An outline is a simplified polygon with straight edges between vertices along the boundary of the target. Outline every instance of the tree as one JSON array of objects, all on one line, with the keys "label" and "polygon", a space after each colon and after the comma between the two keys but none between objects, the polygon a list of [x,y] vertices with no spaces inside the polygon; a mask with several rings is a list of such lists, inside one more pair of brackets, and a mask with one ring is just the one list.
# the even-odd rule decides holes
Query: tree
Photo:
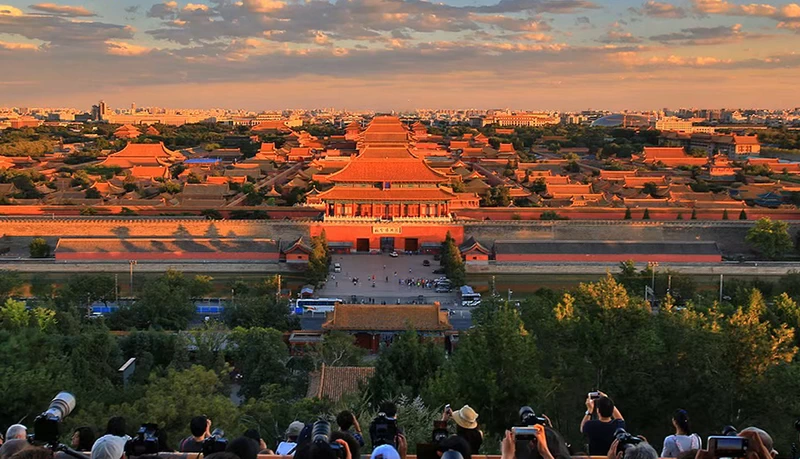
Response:
[{"label": "tree", "polygon": [[382,348],[375,366],[376,370],[374,376],[369,383],[369,391],[372,397],[372,402],[376,405],[386,400],[393,400],[402,395],[413,397],[419,394],[445,360],[443,347],[430,341],[423,340],[416,331],[409,329],[394,339],[391,345]]},{"label": "tree", "polygon": [[[491,432],[501,432],[510,425],[514,424],[519,407],[544,398],[546,390],[539,372],[538,353],[533,336],[525,330],[517,310],[507,305],[498,305],[491,301],[482,302],[476,326],[459,341],[459,347],[445,364],[443,369],[429,385],[430,398],[441,404],[450,403],[455,407],[467,402],[480,413],[481,421]],[[381,372],[379,367],[376,371],[376,378]]]},{"label": "tree", "polygon": [[47,241],[43,238],[37,237],[32,240],[29,245],[30,256],[33,258],[46,258],[50,256],[51,249]]},{"label": "tree", "polygon": [[743,209],[742,209],[739,215],[739,220],[747,220],[747,214],[745,210]]},{"label": "tree", "polygon": [[446,277],[452,282],[452,285],[458,287],[464,285],[466,278],[466,268],[460,250],[448,230],[448,232],[442,246],[441,264],[444,269]]},{"label": "tree", "polygon": [[226,306],[223,312],[223,321],[232,328],[241,327],[249,328],[256,327],[272,328],[284,331],[295,329],[299,326],[298,317],[289,315],[289,306],[286,299],[277,297],[277,289],[272,279],[273,286],[270,291],[260,292],[255,290],[236,297],[235,302]]},{"label": "tree", "polygon": [[658,191],[658,187],[656,183],[654,182],[648,182],[643,185],[643,193],[652,196],[656,195]]},{"label": "tree", "polygon": [[723,212],[722,216],[722,220],[729,220],[729,217],[727,209],[724,209]]},{"label": "tree", "polygon": [[0,309],[0,321],[4,328],[14,330],[26,327],[30,324],[30,316],[26,308],[25,302],[15,300],[8,298]]},{"label": "tree", "polygon": [[647,208],[645,208],[642,218],[644,220],[649,220],[650,218],[649,209]]},{"label": "tree", "polygon": [[792,241],[788,231],[788,225],[785,221],[776,220],[774,221],[767,217],[758,220],[754,226],[749,230],[746,237],[746,241],[758,249],[762,254],[771,259],[781,256],[793,247]]},{"label": "tree", "polygon": [[283,341],[282,333],[277,330],[257,327],[248,329],[238,327],[230,333],[230,355],[236,368],[242,374],[240,395],[246,398],[257,398],[272,385],[280,385],[287,384],[290,380],[286,365],[289,360],[288,350]]},{"label": "tree", "polygon": [[138,298],[133,305],[121,308],[111,317],[111,321],[116,324],[116,328],[127,328],[131,326],[141,329],[146,329],[150,327],[178,330],[185,329],[195,313],[195,306],[192,300],[192,283],[184,277],[180,271],[168,270],[165,274],[147,282],[142,286]]},{"label": "tree", "polygon": [[697,213],[696,208],[693,208],[692,211],[690,219],[693,220],[697,220]]},{"label": "tree", "polygon": [[632,214],[631,209],[630,207],[626,207],[626,209],[624,217],[625,220],[629,220],[632,219]]},{"label": "tree", "polygon": [[19,275],[16,271],[0,270],[0,301],[4,301],[6,297],[14,294],[23,286],[23,282]]},{"label": "tree", "polygon": [[201,215],[205,217],[210,220],[219,220],[223,219],[222,213],[215,209],[206,209],[202,211],[201,210]]},{"label": "tree", "polygon": [[318,369],[323,363],[327,366],[361,366],[367,354],[366,350],[356,345],[355,336],[339,331],[326,334],[322,342],[314,345],[308,354],[312,360],[314,369]]},{"label": "tree", "polygon": [[309,262],[306,271],[306,276],[308,281],[313,284],[318,284],[326,279],[329,271],[331,256],[328,248],[326,236],[324,231],[318,236],[312,237],[311,246],[311,252],[309,256]]}]

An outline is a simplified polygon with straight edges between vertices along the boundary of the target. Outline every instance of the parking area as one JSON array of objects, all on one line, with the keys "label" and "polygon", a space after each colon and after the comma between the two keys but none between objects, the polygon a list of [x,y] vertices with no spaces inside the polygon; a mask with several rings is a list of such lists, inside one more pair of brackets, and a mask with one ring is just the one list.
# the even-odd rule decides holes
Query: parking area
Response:
[{"label": "parking area", "polygon": [[[429,304],[438,300],[443,307],[455,307],[457,299],[457,292],[443,293],[436,293],[434,287],[425,287],[426,283],[442,276],[433,272],[441,267],[432,255],[410,255],[400,254],[396,259],[386,254],[367,255],[363,254],[355,255],[333,255],[332,266],[339,263],[341,272],[330,272],[326,285],[314,294],[318,297],[332,297],[341,298],[346,302],[381,304],[398,304],[424,303]],[[426,259],[431,266],[423,266]]]}]

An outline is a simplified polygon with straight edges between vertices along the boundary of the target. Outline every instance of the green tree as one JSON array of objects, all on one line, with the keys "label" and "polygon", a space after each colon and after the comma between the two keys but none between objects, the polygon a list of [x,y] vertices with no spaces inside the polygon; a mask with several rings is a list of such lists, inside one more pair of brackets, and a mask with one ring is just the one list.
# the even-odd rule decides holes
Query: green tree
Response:
[{"label": "green tree", "polygon": [[745,210],[743,209],[742,209],[739,215],[739,220],[747,220],[747,214]]},{"label": "green tree", "polygon": [[8,298],[0,309],[0,321],[4,328],[12,330],[23,328],[28,326],[30,322],[30,316],[26,308],[25,302],[15,300]]},{"label": "green tree", "polygon": [[643,185],[643,188],[642,192],[647,195],[652,196],[656,195],[658,191],[658,187],[656,183],[654,182],[648,182]]},{"label": "green tree", "polygon": [[724,209],[723,212],[722,216],[722,220],[729,220],[729,217],[727,209]]},{"label": "green tree", "polygon": [[[269,390],[269,385],[281,385],[288,384],[290,380],[286,365],[289,359],[288,350],[283,341],[282,333],[277,330],[257,327],[248,329],[238,327],[231,332],[230,336],[231,350],[230,355],[236,368],[242,373],[240,395],[246,398],[255,398],[261,396],[263,392]],[[304,388],[298,386],[298,391]]]},{"label": "green tree", "polygon": [[632,214],[631,209],[630,207],[626,207],[626,210],[624,216],[624,220],[631,220],[632,218]]},{"label": "green tree", "polygon": [[312,360],[314,368],[319,368],[323,363],[327,366],[359,366],[363,365],[363,361],[367,354],[367,350],[357,346],[354,336],[340,331],[334,331],[326,335],[321,343],[314,345],[308,354]]},{"label": "green tree", "polygon": [[306,271],[306,276],[309,282],[314,284],[318,284],[326,279],[329,271],[331,257],[328,246],[324,230],[319,236],[312,237],[311,246],[311,252],[309,256],[309,262]]},{"label": "green tree", "polygon": [[649,209],[647,208],[645,208],[642,218],[644,220],[649,220],[650,218]]},{"label": "green tree", "polygon": [[369,384],[369,390],[372,397],[372,402],[376,405],[385,400],[393,400],[402,395],[413,397],[419,394],[445,360],[443,346],[422,339],[415,330],[407,330],[402,334],[397,336],[390,345],[382,348],[375,365],[376,371]]},{"label": "green tree", "polygon": [[23,286],[23,282],[17,271],[0,270],[0,300],[4,300],[9,296],[15,294]]},{"label": "green tree", "polygon": [[[456,406],[467,403],[479,412],[481,421],[491,432],[501,432],[516,421],[519,407],[544,398],[546,390],[538,370],[538,353],[533,336],[526,331],[517,311],[507,305],[497,305],[490,301],[482,303],[477,325],[459,341],[459,346],[438,375],[429,385],[432,399],[442,404],[450,403]],[[376,375],[381,373],[379,368]]]},{"label": "green tree", "polygon": [[50,256],[51,249],[47,241],[43,238],[37,237],[32,240],[29,245],[30,256],[33,258],[46,258]]},{"label": "green tree", "polygon": [[692,211],[690,219],[693,220],[697,220],[697,213],[696,208],[693,208]]},{"label": "green tree", "polygon": [[793,247],[792,241],[788,231],[788,225],[785,221],[776,220],[774,221],[766,217],[758,220],[754,226],[749,230],[745,240],[759,250],[762,254],[771,259],[781,256]]},{"label": "green tree", "polygon": [[276,297],[277,291],[261,294],[247,294],[237,297],[232,304],[227,305],[223,312],[223,321],[232,328],[241,327],[249,328],[254,327],[274,328],[283,331],[287,331],[298,328],[299,324],[297,317],[289,315],[289,307],[287,299]]},{"label": "green tree", "polygon": [[178,330],[185,329],[195,313],[195,307],[192,301],[192,286],[190,281],[185,278],[180,271],[170,270],[164,274],[145,283],[140,290],[138,298],[132,305],[120,308],[111,318],[111,322],[117,328],[127,328],[131,326],[140,329],[146,329],[150,327]]},{"label": "green tree", "polygon": [[448,230],[442,249],[441,264],[444,269],[446,277],[452,282],[452,285],[458,287],[464,285],[466,281],[466,268],[460,250]]}]

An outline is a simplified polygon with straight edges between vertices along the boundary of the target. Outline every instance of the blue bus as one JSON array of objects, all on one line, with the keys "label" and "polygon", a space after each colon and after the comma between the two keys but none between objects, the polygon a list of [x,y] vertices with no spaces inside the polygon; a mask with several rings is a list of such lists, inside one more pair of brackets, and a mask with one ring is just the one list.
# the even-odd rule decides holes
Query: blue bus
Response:
[{"label": "blue bus", "polygon": [[342,298],[300,298],[295,301],[293,309],[295,314],[302,314],[306,312],[333,312],[336,305],[343,303]]}]

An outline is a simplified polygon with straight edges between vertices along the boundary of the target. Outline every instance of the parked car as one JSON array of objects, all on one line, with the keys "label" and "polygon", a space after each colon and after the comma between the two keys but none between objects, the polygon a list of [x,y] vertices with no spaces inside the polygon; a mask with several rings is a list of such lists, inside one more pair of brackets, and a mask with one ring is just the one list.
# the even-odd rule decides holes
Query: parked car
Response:
[{"label": "parked car", "polygon": [[436,261],[440,261],[441,259],[441,255],[437,254],[435,255],[434,255],[433,259]]},{"label": "parked car", "polygon": [[434,269],[433,274],[444,274],[445,270],[443,268],[439,268],[435,270]]},{"label": "parked car", "polygon": [[340,263],[336,262],[338,263],[334,263],[333,270],[336,273],[340,273],[341,271],[341,267]]},{"label": "parked car", "polygon": [[395,258],[399,256],[397,252],[395,251],[393,251],[389,254],[391,258],[392,257]]},{"label": "parked car", "polygon": [[423,266],[428,267],[431,265],[430,261],[426,259],[423,262]]}]

